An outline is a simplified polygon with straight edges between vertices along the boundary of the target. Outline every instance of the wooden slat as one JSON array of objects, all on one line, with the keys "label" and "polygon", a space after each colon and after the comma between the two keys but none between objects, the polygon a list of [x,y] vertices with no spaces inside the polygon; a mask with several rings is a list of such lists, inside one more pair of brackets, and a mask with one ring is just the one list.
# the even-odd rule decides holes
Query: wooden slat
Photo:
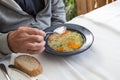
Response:
[{"label": "wooden slat", "polygon": [[87,9],[87,7],[86,0],[76,0],[77,7],[78,15],[83,14],[88,12]]},{"label": "wooden slat", "polygon": [[93,10],[95,7],[95,0],[87,0],[87,10],[88,12]]},{"label": "wooden slat", "polygon": [[103,6],[114,1],[117,1],[115,0],[76,0],[77,8],[78,15],[84,14],[95,9]]},{"label": "wooden slat", "polygon": [[96,0],[97,2],[97,8],[102,6],[106,4],[106,0]]},{"label": "wooden slat", "polygon": [[106,0],[106,2],[107,4],[112,2],[114,0]]}]

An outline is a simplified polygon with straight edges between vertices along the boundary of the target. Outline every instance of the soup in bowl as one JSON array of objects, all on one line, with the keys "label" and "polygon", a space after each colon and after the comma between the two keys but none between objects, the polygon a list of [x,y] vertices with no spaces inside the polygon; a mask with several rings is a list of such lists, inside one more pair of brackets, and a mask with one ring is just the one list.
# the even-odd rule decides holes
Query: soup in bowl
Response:
[{"label": "soup in bowl", "polygon": [[67,29],[64,33],[60,34],[51,34],[48,38],[48,44],[50,47],[51,48],[59,52],[69,52],[74,51],[78,49],[83,45],[84,41],[82,35],[76,31],[68,30]]}]

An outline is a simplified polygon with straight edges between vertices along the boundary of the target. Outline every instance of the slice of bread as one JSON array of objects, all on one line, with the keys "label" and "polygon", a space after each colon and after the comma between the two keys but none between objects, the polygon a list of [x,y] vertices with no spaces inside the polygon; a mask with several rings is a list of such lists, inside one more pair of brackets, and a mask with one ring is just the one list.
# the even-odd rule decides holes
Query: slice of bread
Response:
[{"label": "slice of bread", "polygon": [[21,56],[17,56],[14,61],[15,66],[22,71],[26,73],[32,77],[34,77],[38,75],[42,72],[42,67],[40,63],[35,57],[28,55],[19,55]]}]

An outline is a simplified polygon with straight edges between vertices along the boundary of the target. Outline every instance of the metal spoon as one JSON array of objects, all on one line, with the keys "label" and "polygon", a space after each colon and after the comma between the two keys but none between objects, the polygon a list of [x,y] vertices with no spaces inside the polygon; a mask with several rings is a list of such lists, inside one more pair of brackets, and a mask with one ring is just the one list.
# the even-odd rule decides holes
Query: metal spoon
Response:
[{"label": "metal spoon", "polygon": [[4,74],[7,79],[8,80],[12,80],[9,75],[5,66],[2,62],[0,65],[0,67]]},{"label": "metal spoon", "polygon": [[65,32],[66,30],[66,26],[62,26],[57,28],[52,32],[46,32],[46,34],[56,33],[57,34],[61,34]]}]

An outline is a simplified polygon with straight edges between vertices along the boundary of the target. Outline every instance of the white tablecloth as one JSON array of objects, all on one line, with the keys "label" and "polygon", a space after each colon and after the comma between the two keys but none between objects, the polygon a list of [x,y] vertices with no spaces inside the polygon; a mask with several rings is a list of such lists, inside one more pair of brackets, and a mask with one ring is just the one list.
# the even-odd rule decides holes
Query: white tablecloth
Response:
[{"label": "white tablecloth", "polygon": [[[76,17],[67,23],[72,23],[76,24],[81,25],[89,29],[93,34],[95,39],[93,45],[86,51],[80,54],[75,55],[66,57],[56,56],[46,53],[38,54],[40,55],[35,55],[36,59],[37,57],[41,63],[43,67],[43,73],[37,77],[33,78],[33,80],[35,80],[35,78],[38,78],[38,80],[119,80],[120,78],[120,1],[117,1],[110,4],[95,10],[84,15],[83,15]],[[13,53],[13,55],[12,58],[14,55]],[[4,63],[6,63],[5,61]]]}]

